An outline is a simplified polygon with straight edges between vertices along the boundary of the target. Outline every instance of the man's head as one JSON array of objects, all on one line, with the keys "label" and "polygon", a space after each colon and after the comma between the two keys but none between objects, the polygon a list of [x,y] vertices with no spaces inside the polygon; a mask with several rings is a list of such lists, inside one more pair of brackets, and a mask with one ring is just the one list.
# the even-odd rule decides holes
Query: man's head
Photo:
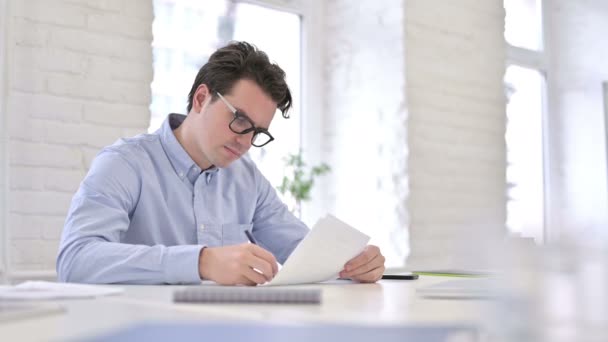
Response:
[{"label": "man's head", "polygon": [[[210,166],[225,167],[248,151],[252,144],[254,137],[265,134],[263,130],[268,130],[276,109],[280,109],[286,119],[291,105],[291,95],[285,80],[285,73],[279,66],[270,62],[267,55],[250,44],[243,42],[235,42],[218,50],[210,56],[209,60],[198,72],[188,98],[188,118],[185,123],[189,128],[188,140],[184,141],[186,149],[200,166],[205,168]],[[256,142],[259,146],[260,138]]]},{"label": "man's head", "polygon": [[[283,117],[288,118],[288,112],[292,104],[292,99],[290,91],[285,80],[286,74],[277,64],[271,63],[265,52],[259,50],[254,46],[246,42],[234,42],[213,53],[207,62],[198,72],[188,97],[188,113],[192,108],[195,94],[200,85],[205,84],[214,94],[218,92],[222,94],[229,93],[236,82],[241,79],[248,79],[255,83],[277,104],[277,108],[282,112]],[[214,95],[214,100],[218,97]]]}]

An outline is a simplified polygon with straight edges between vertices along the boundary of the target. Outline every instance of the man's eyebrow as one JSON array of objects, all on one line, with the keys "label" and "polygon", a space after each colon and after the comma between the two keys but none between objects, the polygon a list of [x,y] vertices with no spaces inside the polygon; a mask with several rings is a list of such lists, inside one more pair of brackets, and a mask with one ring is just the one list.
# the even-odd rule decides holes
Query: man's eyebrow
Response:
[{"label": "man's eyebrow", "polygon": [[245,117],[251,122],[253,123],[256,128],[260,128],[263,129],[268,130],[268,127],[263,127],[256,124],[247,114],[242,108],[235,106],[235,108],[239,114]]}]

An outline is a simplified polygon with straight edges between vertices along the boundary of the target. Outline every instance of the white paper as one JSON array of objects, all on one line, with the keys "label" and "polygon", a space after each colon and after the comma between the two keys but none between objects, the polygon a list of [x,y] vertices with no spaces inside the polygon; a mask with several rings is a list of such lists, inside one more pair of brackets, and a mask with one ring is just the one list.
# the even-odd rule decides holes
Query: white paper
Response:
[{"label": "white paper", "polygon": [[276,285],[289,285],[321,282],[338,278],[339,273],[347,262],[362,252],[371,238],[331,215],[327,215],[316,223],[310,232],[301,242],[286,261],[281,269],[273,279],[265,285],[271,286]]},{"label": "white paper", "polygon": [[0,299],[5,300],[37,300],[60,299],[92,298],[96,297],[123,293],[124,289],[120,288],[83,284],[61,283],[42,281],[28,281],[14,286],[4,286],[0,288]]}]

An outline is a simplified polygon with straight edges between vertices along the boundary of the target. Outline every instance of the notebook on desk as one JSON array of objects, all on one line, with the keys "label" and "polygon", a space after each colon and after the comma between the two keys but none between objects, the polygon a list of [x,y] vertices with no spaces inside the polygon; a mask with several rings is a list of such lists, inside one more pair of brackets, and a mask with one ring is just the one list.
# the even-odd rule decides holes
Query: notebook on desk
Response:
[{"label": "notebook on desk", "polygon": [[249,303],[253,304],[257,303],[282,304],[321,304],[321,289],[276,288],[262,287],[243,287],[239,286],[233,287],[211,286],[203,286],[199,287],[191,287],[173,292],[173,301],[177,303]]}]

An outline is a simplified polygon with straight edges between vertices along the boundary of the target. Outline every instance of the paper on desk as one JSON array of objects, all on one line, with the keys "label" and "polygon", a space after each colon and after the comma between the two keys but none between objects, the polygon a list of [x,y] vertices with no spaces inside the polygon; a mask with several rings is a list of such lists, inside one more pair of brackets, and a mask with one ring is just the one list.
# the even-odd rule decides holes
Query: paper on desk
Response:
[{"label": "paper on desk", "polygon": [[288,285],[321,282],[338,278],[339,273],[347,262],[363,251],[370,238],[366,235],[331,215],[327,215],[316,223],[310,232],[301,242],[286,261],[273,280],[264,285],[272,286],[277,285]]},{"label": "paper on desk", "polygon": [[66,283],[61,283],[42,281],[28,281],[14,286],[4,286],[0,288],[0,300],[37,300],[60,299],[68,299],[91,298],[108,295],[119,294],[125,291],[121,288],[107,287],[94,285]]}]

